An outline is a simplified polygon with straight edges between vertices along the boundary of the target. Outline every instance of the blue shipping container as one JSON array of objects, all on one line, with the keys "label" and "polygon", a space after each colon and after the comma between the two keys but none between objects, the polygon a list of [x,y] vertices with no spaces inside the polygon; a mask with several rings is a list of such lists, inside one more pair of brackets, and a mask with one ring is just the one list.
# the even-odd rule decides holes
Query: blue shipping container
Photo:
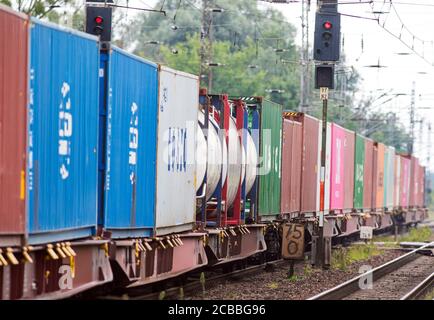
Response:
[{"label": "blue shipping container", "polygon": [[99,47],[95,37],[58,27],[32,19],[30,38],[30,97],[28,113],[28,126],[27,211],[29,243],[34,244],[86,237],[94,234],[97,223],[97,158],[99,67]]},{"label": "blue shipping container", "polygon": [[114,47],[109,59],[109,98],[107,116],[106,167],[105,192],[105,216],[104,227],[112,232],[113,238],[151,236],[155,223],[154,211],[155,205],[156,156],[158,97],[158,78],[157,65],[127,53]]}]

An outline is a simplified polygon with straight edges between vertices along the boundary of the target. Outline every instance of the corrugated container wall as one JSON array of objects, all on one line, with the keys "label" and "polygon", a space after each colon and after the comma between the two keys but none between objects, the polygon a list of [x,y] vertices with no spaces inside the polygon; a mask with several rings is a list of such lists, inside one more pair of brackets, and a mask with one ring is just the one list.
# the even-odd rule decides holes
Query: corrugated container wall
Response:
[{"label": "corrugated container wall", "polygon": [[410,183],[411,177],[410,179],[411,172],[410,174],[411,168],[411,161],[408,157],[402,156],[400,156],[400,187],[399,206],[406,208],[409,206],[409,201]]},{"label": "corrugated container wall", "polygon": [[105,228],[111,230],[114,237],[151,236],[155,223],[154,213],[156,192],[155,187],[156,172],[155,168],[156,158],[158,99],[158,74],[157,65],[131,55],[114,47],[110,57],[109,79],[110,92],[108,109],[107,140],[107,159],[105,193]]},{"label": "corrugated container wall", "polygon": [[[156,229],[157,235],[191,230],[195,221],[196,197],[196,136],[199,100],[199,77],[164,67],[160,67],[159,78],[158,132],[157,170],[156,219]],[[280,195],[280,179],[278,191]]]},{"label": "corrugated container wall", "polygon": [[99,48],[96,37],[48,24],[32,19],[30,40],[31,48],[30,95],[28,129],[28,223],[31,243],[61,240],[93,235],[97,222],[97,149],[99,81]]},{"label": "corrugated container wall", "polygon": [[399,207],[400,187],[401,164],[401,157],[395,153],[394,156],[395,167],[394,168],[394,207]]},{"label": "corrugated container wall", "polygon": [[[330,177],[331,175],[331,169],[332,147],[332,123],[328,122],[326,129],[326,151],[325,155],[326,159],[325,164],[325,170],[324,193],[324,209],[327,213],[330,209],[330,205],[331,193],[330,195],[331,181]],[[319,144],[318,149],[318,167],[321,168],[321,154],[322,144]],[[322,121],[319,121],[319,141],[322,141]],[[317,192],[318,196],[317,199],[321,198],[320,197],[320,188],[317,188]],[[320,180],[318,180],[318,185],[321,186]],[[317,205],[318,209],[319,211],[319,207]]]},{"label": "corrugated container wall", "polygon": [[378,164],[378,144],[374,142],[373,145],[373,157],[372,172],[373,174],[371,178],[372,182],[372,189],[371,200],[372,198],[371,208],[374,209],[376,208],[377,194],[378,174],[377,170]]},{"label": "corrugated container wall", "polygon": [[318,193],[317,193],[319,169],[318,165],[319,151],[319,147],[320,143],[319,138],[320,134],[319,129],[319,120],[316,119],[307,115],[303,115],[303,133],[302,166],[301,212],[315,212],[318,210],[317,203]]},{"label": "corrugated container wall", "polygon": [[416,157],[412,156],[411,157],[410,181],[409,198],[409,206],[412,207],[417,206],[417,203],[419,191],[419,161]]},{"label": "corrugated container wall", "polygon": [[355,165],[354,161],[355,153],[355,132],[345,129],[344,150],[344,204],[343,208],[346,210],[353,209],[354,189],[354,169]]},{"label": "corrugated container wall", "polygon": [[0,63],[0,147],[0,246],[20,245],[20,236],[25,233],[25,182],[26,142],[27,76],[28,70],[27,65],[28,21],[26,16],[17,14],[0,5]]},{"label": "corrugated container wall", "polygon": [[364,205],[363,198],[364,200],[364,173],[365,151],[365,140],[361,135],[356,134],[355,145],[355,159],[354,164],[355,162],[354,179],[354,209],[363,209]]},{"label": "corrugated container wall", "polygon": [[373,208],[373,188],[374,182],[373,184],[374,170],[374,142],[369,139],[365,139],[365,148],[364,171],[364,181],[363,204],[363,209],[369,209]]},{"label": "corrugated container wall", "polygon": [[385,145],[381,143],[378,143],[377,148],[377,156],[376,177],[375,182],[376,184],[374,192],[376,192],[376,196],[375,207],[376,209],[380,209],[384,207],[384,169],[385,149]]},{"label": "corrugated container wall", "polygon": [[330,174],[330,210],[345,210],[353,208],[354,198],[354,155],[355,141],[354,132],[350,131],[335,124],[331,124],[331,151]]},{"label": "corrugated container wall", "polygon": [[394,158],[395,152],[395,148],[391,147],[385,147],[384,170],[384,208],[393,208],[394,204],[394,181],[395,163]]},{"label": "corrugated container wall", "polygon": [[291,213],[300,211],[301,181],[301,168],[302,146],[302,123],[284,119],[283,126],[282,153],[282,169],[281,204],[281,209],[282,213]]},{"label": "corrugated container wall", "polygon": [[420,173],[419,188],[420,186],[419,193],[419,206],[421,207],[425,207],[425,182],[426,168],[422,166],[420,168]]},{"label": "corrugated container wall", "polygon": [[261,134],[260,159],[262,167],[266,168],[266,173],[259,176],[259,196],[258,213],[262,216],[280,215],[280,211],[281,171],[281,147],[282,125],[282,106],[278,104],[265,100],[263,100],[260,111],[261,115]]}]

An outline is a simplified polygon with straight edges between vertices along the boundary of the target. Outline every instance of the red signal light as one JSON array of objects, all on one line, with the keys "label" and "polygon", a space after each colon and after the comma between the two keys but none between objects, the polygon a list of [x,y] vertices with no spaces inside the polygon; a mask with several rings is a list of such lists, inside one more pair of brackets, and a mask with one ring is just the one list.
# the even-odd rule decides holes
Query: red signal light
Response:
[{"label": "red signal light", "polygon": [[101,24],[102,24],[104,20],[103,19],[101,16],[97,16],[96,18],[95,16],[95,22],[100,25]]},{"label": "red signal light", "polygon": [[333,29],[332,28],[333,26],[331,22],[330,21],[326,21],[323,25],[323,27],[327,30]]}]

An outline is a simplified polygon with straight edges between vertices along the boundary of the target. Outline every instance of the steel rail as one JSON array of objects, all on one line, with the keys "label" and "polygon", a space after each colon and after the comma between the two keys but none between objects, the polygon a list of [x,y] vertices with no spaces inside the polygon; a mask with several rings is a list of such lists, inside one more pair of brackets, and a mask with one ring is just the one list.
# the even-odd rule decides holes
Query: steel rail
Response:
[{"label": "steel rail", "polygon": [[[234,277],[240,276],[244,276],[260,271],[265,270],[266,267],[272,265],[279,265],[285,262],[287,260],[280,259],[273,261],[267,262],[263,264],[257,265],[252,266],[244,269],[236,270],[232,272],[220,274],[204,280],[197,279],[191,280],[181,286],[175,286],[162,290],[158,292],[153,292],[136,296],[132,296],[127,298],[129,300],[155,300],[161,298],[161,294],[164,290],[164,295],[163,299],[175,299],[181,297],[181,290],[183,295],[193,292],[197,292],[197,290],[202,290],[204,286],[208,289],[212,288],[217,282]],[[121,296],[120,297],[114,296],[106,296],[100,298],[104,299],[111,300],[124,300],[125,298]]]},{"label": "steel rail", "polygon": [[386,275],[396,270],[414,260],[418,257],[418,252],[434,244],[434,241],[417,248],[412,251],[397,258],[371,270],[345,282],[335,287],[325,291],[308,299],[309,300],[339,300],[344,298],[357,291],[361,290],[359,285],[360,279],[365,279],[368,275],[372,275],[372,278],[374,282]]},{"label": "steel rail", "polygon": [[416,300],[422,298],[427,294],[428,290],[434,286],[434,272],[431,274],[421,282],[409,292],[400,299],[401,300]]}]

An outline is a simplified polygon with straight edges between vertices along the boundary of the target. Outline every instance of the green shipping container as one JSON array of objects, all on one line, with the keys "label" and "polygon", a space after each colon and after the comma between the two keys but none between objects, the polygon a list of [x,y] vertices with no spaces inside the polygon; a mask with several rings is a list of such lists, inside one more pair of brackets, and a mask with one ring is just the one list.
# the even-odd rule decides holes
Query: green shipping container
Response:
[{"label": "green shipping container", "polygon": [[281,163],[282,113],[283,109],[281,105],[265,100],[263,100],[260,109],[261,129],[260,148],[259,195],[258,212],[260,216],[274,216],[280,214],[281,190]]},{"label": "green shipping container", "polygon": [[281,196],[281,157],[282,135],[282,113],[283,109],[281,105],[263,99],[258,97],[243,97],[248,107],[259,111],[260,117],[260,138],[258,176],[258,214],[263,217],[268,216],[275,216],[279,215],[281,210],[280,206]]},{"label": "green shipping container", "polygon": [[363,209],[364,189],[364,173],[365,151],[365,140],[361,135],[356,134],[355,154],[354,187],[354,209]]}]

